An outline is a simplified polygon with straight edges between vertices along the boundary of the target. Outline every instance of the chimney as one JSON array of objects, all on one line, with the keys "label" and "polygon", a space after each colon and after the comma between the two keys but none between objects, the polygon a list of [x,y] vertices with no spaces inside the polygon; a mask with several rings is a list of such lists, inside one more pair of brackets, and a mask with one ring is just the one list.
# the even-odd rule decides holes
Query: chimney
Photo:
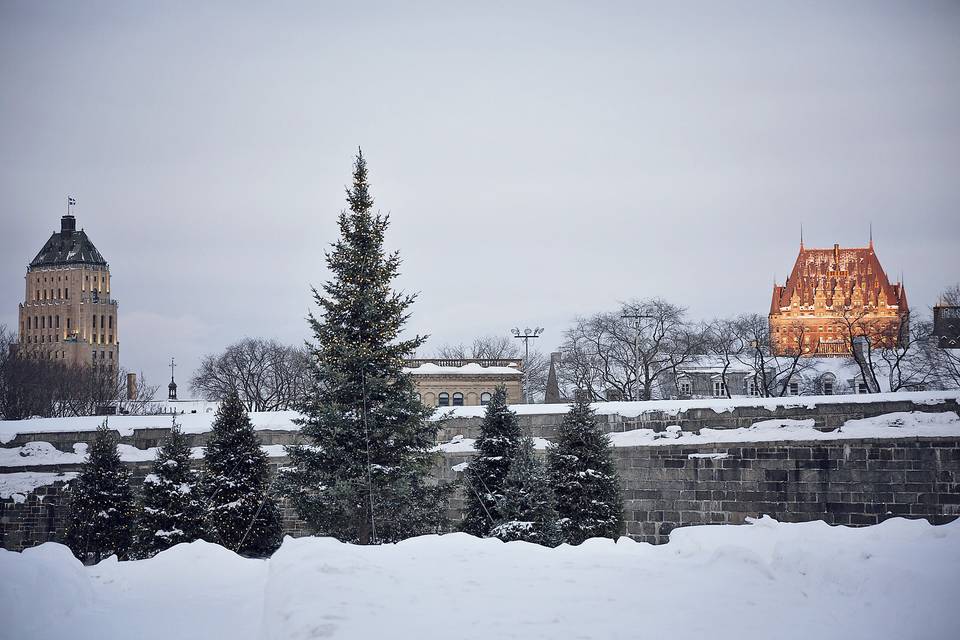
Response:
[{"label": "chimney", "polygon": [[76,229],[76,221],[73,215],[68,214],[61,217],[61,232],[63,235],[70,236]]},{"label": "chimney", "polygon": [[137,399],[137,378],[136,373],[127,373],[127,399],[131,401]]}]

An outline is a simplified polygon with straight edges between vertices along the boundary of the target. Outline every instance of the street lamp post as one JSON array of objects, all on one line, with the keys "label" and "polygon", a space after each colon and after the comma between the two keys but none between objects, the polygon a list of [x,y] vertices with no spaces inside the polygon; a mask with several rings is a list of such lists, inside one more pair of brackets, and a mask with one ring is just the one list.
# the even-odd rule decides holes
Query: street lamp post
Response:
[{"label": "street lamp post", "polygon": [[523,340],[525,344],[525,355],[523,373],[524,398],[526,403],[530,404],[527,368],[529,357],[529,340],[538,338],[544,330],[542,327],[537,327],[532,330],[526,327],[522,332],[519,328],[512,329],[513,336],[517,339]]}]

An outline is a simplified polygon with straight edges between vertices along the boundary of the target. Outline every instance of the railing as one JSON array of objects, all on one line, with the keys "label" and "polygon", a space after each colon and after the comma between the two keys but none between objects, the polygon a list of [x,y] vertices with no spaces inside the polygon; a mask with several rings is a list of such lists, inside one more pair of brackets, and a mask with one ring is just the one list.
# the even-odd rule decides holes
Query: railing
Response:
[{"label": "railing", "polygon": [[461,367],[470,364],[478,364],[483,367],[508,367],[522,370],[522,359],[517,358],[503,359],[439,358],[427,358],[425,359],[408,359],[404,361],[405,366],[411,368],[415,368],[425,364],[432,364],[443,367]]}]

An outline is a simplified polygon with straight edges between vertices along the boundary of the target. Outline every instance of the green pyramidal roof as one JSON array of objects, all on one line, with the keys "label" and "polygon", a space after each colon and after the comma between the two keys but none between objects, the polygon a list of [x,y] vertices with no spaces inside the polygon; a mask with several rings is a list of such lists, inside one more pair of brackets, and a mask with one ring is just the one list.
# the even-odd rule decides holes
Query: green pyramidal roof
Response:
[{"label": "green pyramidal roof", "polygon": [[30,264],[30,268],[78,264],[107,265],[106,261],[83,230],[76,231],[75,219],[71,214],[62,217],[61,232],[54,232]]}]

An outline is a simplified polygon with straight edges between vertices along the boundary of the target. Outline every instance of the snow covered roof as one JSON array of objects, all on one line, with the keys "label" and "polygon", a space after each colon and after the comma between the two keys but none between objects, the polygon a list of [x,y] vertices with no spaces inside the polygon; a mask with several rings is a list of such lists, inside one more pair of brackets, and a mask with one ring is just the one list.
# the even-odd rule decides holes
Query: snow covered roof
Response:
[{"label": "snow covered roof", "polygon": [[106,266],[106,261],[83,230],[76,231],[73,216],[64,216],[61,231],[53,233],[30,264],[31,268],[66,265],[71,264],[90,264]]},{"label": "snow covered roof", "polygon": [[518,368],[506,366],[483,366],[477,363],[471,363],[459,366],[445,366],[429,363],[425,363],[415,367],[404,368],[404,372],[416,375],[448,376],[485,375],[503,375],[522,376],[522,371]]}]

